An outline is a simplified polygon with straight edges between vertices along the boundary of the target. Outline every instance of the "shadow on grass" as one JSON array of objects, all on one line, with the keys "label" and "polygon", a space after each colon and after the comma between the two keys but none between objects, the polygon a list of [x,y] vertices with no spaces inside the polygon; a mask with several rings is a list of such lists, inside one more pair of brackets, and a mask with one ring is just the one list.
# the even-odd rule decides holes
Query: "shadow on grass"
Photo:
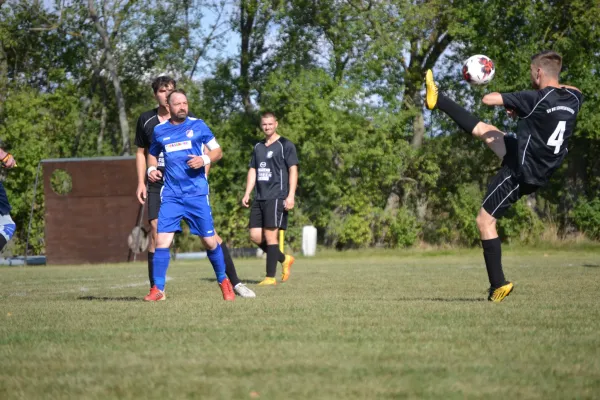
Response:
[{"label": "shadow on grass", "polygon": [[581,266],[588,268],[600,268],[600,264],[584,264]]},{"label": "shadow on grass", "polygon": [[81,296],[83,297],[78,297],[78,300],[86,300],[91,301],[95,300],[104,301],[125,301],[129,302],[138,301],[142,301],[142,298],[138,297],[109,297],[87,296]]},{"label": "shadow on grass", "polygon": [[423,297],[421,298],[399,298],[395,300],[400,301],[426,301],[447,302],[482,302],[487,300],[484,298],[451,298],[429,297]]},{"label": "shadow on grass", "polygon": [[[245,284],[257,284],[261,282],[260,280],[250,280],[240,279],[241,282]],[[217,282],[216,278],[200,278],[201,281],[212,282]]]}]

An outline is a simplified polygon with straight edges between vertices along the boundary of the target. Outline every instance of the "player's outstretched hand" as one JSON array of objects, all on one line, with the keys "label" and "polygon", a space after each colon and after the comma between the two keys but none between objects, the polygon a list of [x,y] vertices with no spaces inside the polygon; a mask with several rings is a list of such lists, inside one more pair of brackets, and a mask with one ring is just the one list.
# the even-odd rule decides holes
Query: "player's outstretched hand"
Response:
[{"label": "player's outstretched hand", "polygon": [[204,165],[204,161],[202,157],[203,156],[192,155],[188,155],[189,159],[187,163],[188,166],[193,169],[198,169],[203,167]]},{"label": "player's outstretched hand", "polygon": [[152,170],[148,175],[148,179],[152,182],[156,182],[161,180],[162,178],[162,172],[158,170]]},{"label": "player's outstretched hand", "polygon": [[136,189],[136,194],[137,198],[140,203],[140,204],[144,204],[147,196],[147,192],[146,185],[144,184],[138,184],[137,191]]},{"label": "player's outstretched hand", "polygon": [[247,208],[249,207],[249,194],[245,194],[242,200],[242,205]]},{"label": "player's outstretched hand", "polygon": [[284,201],[284,209],[289,211],[289,210],[293,209],[295,204],[295,200],[293,196],[288,196]]},{"label": "player's outstretched hand", "polygon": [[14,158],[10,153],[6,153],[6,156],[1,160],[2,164],[2,166],[9,169],[13,168],[17,166],[16,162]]}]

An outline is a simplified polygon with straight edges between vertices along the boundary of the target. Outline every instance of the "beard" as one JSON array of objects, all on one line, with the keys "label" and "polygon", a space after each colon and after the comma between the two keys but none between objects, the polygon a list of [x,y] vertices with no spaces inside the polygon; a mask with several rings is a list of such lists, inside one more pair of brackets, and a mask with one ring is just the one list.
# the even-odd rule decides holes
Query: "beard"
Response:
[{"label": "beard", "polygon": [[176,113],[176,114],[171,116],[171,119],[176,122],[182,122],[187,118],[188,114],[188,112],[184,110],[181,110]]}]

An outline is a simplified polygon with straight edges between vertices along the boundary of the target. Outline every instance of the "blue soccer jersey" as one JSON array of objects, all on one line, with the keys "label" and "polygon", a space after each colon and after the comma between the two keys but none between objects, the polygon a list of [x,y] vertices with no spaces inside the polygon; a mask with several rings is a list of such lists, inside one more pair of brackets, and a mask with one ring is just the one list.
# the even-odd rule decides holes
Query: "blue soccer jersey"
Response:
[{"label": "blue soccer jersey", "polygon": [[174,125],[168,120],[155,127],[153,138],[149,153],[156,157],[162,152],[164,156],[165,166],[164,187],[162,191],[162,198],[173,197],[185,197],[203,195],[208,195],[209,189],[204,167],[197,169],[190,168],[187,163],[190,159],[190,155],[198,156],[203,155],[204,146],[215,139],[213,134],[207,125],[200,119],[189,117],[182,124]]}]

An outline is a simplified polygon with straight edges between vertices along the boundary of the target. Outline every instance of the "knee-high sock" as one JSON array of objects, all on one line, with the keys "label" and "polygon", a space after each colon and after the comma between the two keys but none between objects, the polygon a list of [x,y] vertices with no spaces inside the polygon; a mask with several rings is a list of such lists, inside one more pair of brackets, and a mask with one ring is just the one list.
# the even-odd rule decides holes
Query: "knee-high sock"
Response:
[{"label": "knee-high sock", "polygon": [[217,244],[217,247],[213,250],[207,250],[207,255],[212,265],[217,278],[218,283],[220,283],[227,278],[225,272],[226,268],[222,249],[221,245]]},{"label": "knee-high sock", "polygon": [[166,275],[170,260],[170,253],[169,248],[156,248],[154,253],[153,270],[153,280],[158,289],[164,290],[166,279]]},{"label": "knee-high sock", "polygon": [[278,245],[268,245],[267,248],[266,272],[266,277],[275,277],[276,272],[277,268],[277,264],[279,257],[280,251]]},{"label": "knee-high sock", "polygon": [[462,129],[470,135],[475,127],[480,121],[480,119],[441,93],[438,94],[437,108],[445,113],[453,119],[458,125]]},{"label": "knee-high sock", "polygon": [[[266,241],[263,241],[259,246],[263,251],[266,254],[268,254],[268,246]],[[277,256],[277,260],[282,263],[285,261],[285,254],[280,251],[279,252],[279,253]],[[278,245],[278,250],[279,250],[279,246]]]},{"label": "knee-high sock", "polygon": [[224,241],[220,244],[222,251],[223,255],[226,269],[225,271],[227,276],[231,282],[234,287],[240,282],[235,266],[227,246]]},{"label": "knee-high sock", "polygon": [[154,285],[153,270],[154,254],[156,253],[148,251],[148,274],[150,283],[150,287],[153,287]]},{"label": "knee-high sock", "polygon": [[506,282],[502,267],[501,256],[501,241],[499,237],[487,240],[481,240],[482,244],[485,262],[490,284],[493,288],[497,288],[503,286]]}]

